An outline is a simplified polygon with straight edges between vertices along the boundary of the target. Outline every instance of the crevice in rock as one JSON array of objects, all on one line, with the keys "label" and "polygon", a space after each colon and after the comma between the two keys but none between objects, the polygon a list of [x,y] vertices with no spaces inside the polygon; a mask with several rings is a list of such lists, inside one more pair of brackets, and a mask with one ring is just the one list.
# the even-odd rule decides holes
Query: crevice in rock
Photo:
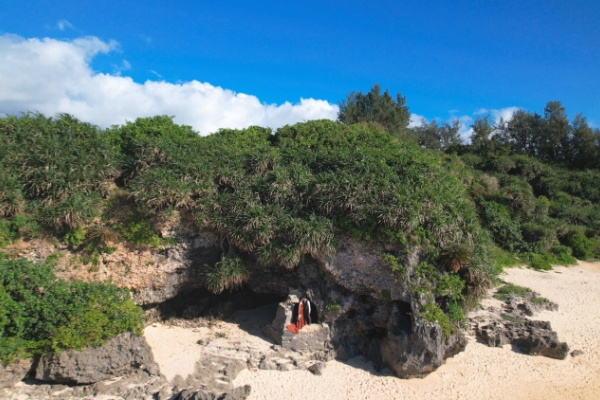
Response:
[{"label": "crevice in rock", "polygon": [[286,298],[278,294],[264,293],[257,293],[251,290],[247,285],[243,285],[240,289],[231,291],[225,291],[219,294],[215,294],[203,288],[198,289],[180,290],[176,296],[159,304],[147,308],[147,312],[151,320],[159,320],[166,321],[172,319],[178,319],[191,320],[199,318],[212,319],[225,319],[229,317],[239,310],[251,310],[262,306],[271,305],[275,306]]}]

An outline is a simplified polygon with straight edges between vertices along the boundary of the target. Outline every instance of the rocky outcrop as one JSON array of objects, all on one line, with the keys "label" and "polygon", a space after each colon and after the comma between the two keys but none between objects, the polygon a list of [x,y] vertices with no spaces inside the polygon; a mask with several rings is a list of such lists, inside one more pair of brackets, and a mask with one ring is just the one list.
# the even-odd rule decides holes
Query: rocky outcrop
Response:
[{"label": "rocky outcrop", "polygon": [[24,379],[31,369],[32,362],[31,358],[26,360],[19,360],[4,367],[0,362],[0,389],[7,388],[11,387],[18,382]]},{"label": "rocky outcrop", "polygon": [[566,342],[559,342],[557,333],[553,331],[549,322],[545,321],[533,321],[529,320],[520,322],[504,321],[494,321],[486,325],[476,327],[477,334],[488,346],[495,347],[501,347],[506,344],[512,344],[519,348],[523,353],[533,355],[540,355],[557,359],[565,359],[569,353],[569,347]]},{"label": "rocky outcrop", "polygon": [[199,390],[187,389],[181,392],[177,398],[176,396],[176,400],[243,400],[247,398],[251,393],[251,389],[250,385],[245,385],[245,386],[236,388],[228,392],[213,392],[205,390]]},{"label": "rocky outcrop", "polygon": [[294,351],[307,353],[320,352],[324,353],[332,350],[329,324],[323,323],[316,323],[306,326],[302,329],[301,334],[295,334],[284,327],[292,322],[292,311],[302,295],[299,291],[293,290],[292,292],[284,302],[279,303],[274,321],[262,329],[266,334],[278,344],[287,349]]},{"label": "rocky outcrop", "polygon": [[530,291],[521,296],[511,294],[501,303],[501,307],[490,307],[470,319],[471,328],[481,341],[491,347],[501,347],[508,344],[512,345],[524,354],[544,356],[557,359],[565,359],[569,353],[569,347],[567,343],[559,340],[556,332],[552,330],[550,322],[527,319],[542,310],[554,311],[558,309],[557,305],[544,298],[538,297],[537,293]]},{"label": "rocky outcrop", "polygon": [[445,359],[464,350],[467,342],[463,333],[459,331],[446,339],[438,324],[430,324],[417,317],[411,332],[395,334],[393,329],[388,331],[388,335],[382,344],[382,356],[387,365],[395,372],[397,376],[403,378],[424,377],[442,365]]},{"label": "rocky outcrop", "polygon": [[40,357],[35,367],[35,378],[42,381],[49,381],[57,383],[76,384],[91,384],[108,379],[136,373],[146,374],[148,377],[161,375],[158,366],[154,361],[151,350],[143,337],[137,336],[127,332],[108,341],[104,345],[97,348],[87,348],[81,351],[67,351],[57,354],[48,354]]},{"label": "rocky outcrop", "polygon": [[[334,254],[307,261],[295,270],[295,276],[283,270],[280,278],[288,284],[288,298],[279,304],[276,318],[264,330],[274,341],[287,349],[298,351],[331,354],[342,360],[357,356],[363,356],[378,368],[390,367],[401,378],[423,377],[443,364],[445,359],[463,350],[467,341],[458,328],[449,338],[445,338],[438,323],[432,324],[417,317],[421,299],[412,293],[407,281],[392,273],[389,267],[383,264],[380,256],[386,250],[383,246],[346,239],[340,243]],[[319,323],[304,328],[295,336],[284,327],[291,322],[293,306],[302,295],[307,295],[319,312]],[[269,290],[265,283],[270,280],[263,277],[255,278],[248,283],[256,290]],[[418,260],[418,254],[412,252],[403,262],[410,275]]]}]

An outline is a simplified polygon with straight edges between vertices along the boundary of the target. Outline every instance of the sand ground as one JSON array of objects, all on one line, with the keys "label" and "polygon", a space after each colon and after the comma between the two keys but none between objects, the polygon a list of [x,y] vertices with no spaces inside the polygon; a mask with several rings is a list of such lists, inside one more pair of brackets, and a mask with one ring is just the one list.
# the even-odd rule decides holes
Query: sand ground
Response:
[{"label": "sand ground", "polygon": [[[471,335],[465,351],[447,360],[446,364],[424,379],[401,380],[393,376],[379,374],[359,357],[344,363],[333,361],[329,362],[322,376],[315,376],[303,369],[285,372],[259,370],[255,371],[243,370],[234,382],[237,385],[249,384],[253,387],[250,399],[332,399],[437,399],[538,399],[542,400],[575,399],[600,399],[600,285],[600,263],[579,262],[577,266],[556,268],[551,272],[538,272],[523,268],[508,269],[502,278],[506,281],[531,288],[559,305],[559,311],[544,311],[534,318],[550,321],[562,341],[566,341],[572,350],[581,350],[583,355],[560,360],[521,354],[508,346],[501,348],[492,348],[480,343]],[[242,312],[210,328],[187,329],[158,325],[146,327],[145,333],[162,372],[170,379],[179,373],[183,377],[192,372],[198,353],[198,341],[224,340],[245,343],[249,341],[255,346],[267,348],[272,344],[257,330],[248,329],[243,322],[253,318],[248,312]],[[483,300],[483,305],[494,300]]]}]

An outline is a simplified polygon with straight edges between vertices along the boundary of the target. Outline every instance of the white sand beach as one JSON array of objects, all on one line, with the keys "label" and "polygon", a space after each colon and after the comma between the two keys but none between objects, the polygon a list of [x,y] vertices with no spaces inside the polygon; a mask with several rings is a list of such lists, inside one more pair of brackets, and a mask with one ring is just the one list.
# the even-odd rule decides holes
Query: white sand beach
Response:
[{"label": "white sand beach", "polygon": [[[243,370],[234,382],[237,385],[251,384],[252,388],[250,399],[284,399],[288,400],[323,399],[478,399],[541,399],[545,400],[584,399],[600,399],[600,263],[579,262],[576,267],[557,267],[551,272],[538,272],[524,268],[508,269],[502,278],[506,281],[531,288],[560,306],[558,311],[544,311],[533,318],[550,321],[560,340],[568,343],[571,349],[583,351],[582,355],[561,360],[521,354],[509,347],[491,348],[476,341],[475,337],[469,336],[467,350],[450,359],[436,371],[423,379],[404,380],[391,376],[380,375],[359,357],[344,363],[336,361],[329,362],[321,377],[304,370],[285,371]],[[199,352],[197,342],[225,341],[267,348],[272,344],[258,333],[240,329],[238,319],[245,319],[243,311],[227,322],[220,322],[209,328],[184,329],[157,324],[146,328],[145,334],[163,374],[170,380],[177,374],[184,376],[192,372]],[[483,300],[483,305],[494,300]]]}]

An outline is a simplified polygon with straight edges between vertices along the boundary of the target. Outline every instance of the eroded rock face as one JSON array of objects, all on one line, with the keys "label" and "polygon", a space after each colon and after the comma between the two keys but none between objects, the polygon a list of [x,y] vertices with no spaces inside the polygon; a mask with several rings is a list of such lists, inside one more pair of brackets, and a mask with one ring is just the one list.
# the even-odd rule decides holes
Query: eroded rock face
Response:
[{"label": "eroded rock face", "polygon": [[565,359],[569,353],[568,343],[559,341],[557,333],[553,331],[550,322],[527,319],[536,313],[543,310],[553,311],[558,309],[558,305],[538,296],[538,294],[530,291],[523,296],[509,295],[499,307],[492,306],[475,317],[471,318],[470,322],[475,333],[484,343],[491,347],[501,347],[508,344],[513,345],[525,354],[546,356],[557,359]]},{"label": "eroded rock face", "polygon": [[192,222],[182,219],[162,224],[159,228],[162,238],[175,238],[178,243],[158,249],[149,246],[133,247],[123,243],[114,243],[114,250],[111,254],[103,253],[96,268],[92,269],[82,264],[78,252],[64,244],[59,244],[43,237],[26,242],[22,240],[11,246],[18,255],[33,261],[42,261],[52,254],[60,254],[56,276],[69,281],[75,279],[90,282],[99,282],[110,281],[121,287],[130,289],[136,304],[144,306],[161,303],[176,296],[180,290],[203,287],[201,268],[204,264],[213,263],[219,259],[222,251],[217,236],[207,230],[199,230]]},{"label": "eroded rock face", "polygon": [[523,353],[533,355],[540,355],[557,359],[565,359],[569,353],[569,345],[565,342],[559,342],[557,333],[553,331],[549,322],[545,321],[534,321],[529,320],[521,322],[499,321],[494,321],[486,325],[476,327],[477,334],[488,346],[495,347],[501,347],[506,344],[512,344],[518,347]]},{"label": "eroded rock face", "polygon": [[154,361],[151,351],[144,337],[134,335],[129,332],[118,336],[106,342],[103,346],[96,348],[87,348],[81,351],[65,351],[59,354],[50,354],[41,356],[35,367],[35,378],[42,381],[49,381],[58,383],[77,384],[90,384],[112,378],[140,372],[149,376],[160,376],[159,367]]},{"label": "eroded rock face", "polygon": [[15,384],[25,378],[25,376],[29,373],[32,363],[32,359],[26,360],[21,360],[8,365],[5,367],[0,363],[0,389],[12,387]]},{"label": "eroded rock face", "polygon": [[[401,284],[388,267],[381,262],[381,255],[385,250],[383,245],[359,242],[352,239],[345,239],[336,249],[335,254],[322,256],[318,260],[325,271],[329,273],[329,278],[347,290],[355,294],[368,295],[376,299],[381,297],[382,291],[389,291],[391,301],[399,300],[407,301],[410,295],[409,287]],[[409,267],[414,264],[407,259]]]},{"label": "eroded rock face", "polygon": [[[393,275],[389,268],[381,263],[380,256],[385,249],[381,246],[358,242],[348,239],[339,244],[336,254],[305,262],[295,269],[296,277],[284,271],[281,275],[290,286],[288,299],[280,303],[275,320],[263,331],[284,348],[300,351],[315,351],[334,348],[338,359],[346,360],[355,356],[363,356],[378,368],[390,367],[401,378],[423,377],[438,368],[446,358],[464,350],[466,343],[464,335],[458,330],[448,338],[444,336],[438,324],[433,324],[416,317],[420,299],[409,291],[408,285]],[[293,306],[303,294],[307,296],[318,310],[320,323],[305,327],[295,336],[284,327],[291,322]],[[412,254],[404,263],[409,274],[417,262],[417,254]],[[265,290],[264,279],[257,279],[256,287]]]}]

